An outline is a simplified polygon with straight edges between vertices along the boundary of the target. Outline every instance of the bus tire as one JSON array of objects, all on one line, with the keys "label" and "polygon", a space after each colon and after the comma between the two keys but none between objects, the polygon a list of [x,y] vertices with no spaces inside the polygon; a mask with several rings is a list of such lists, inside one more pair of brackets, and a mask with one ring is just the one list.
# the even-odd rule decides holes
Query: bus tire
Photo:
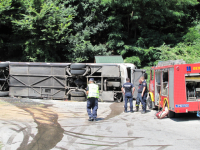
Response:
[{"label": "bus tire", "polygon": [[84,74],[86,70],[71,70],[71,74],[74,75],[83,75]]},{"label": "bus tire", "polygon": [[72,63],[70,67],[73,71],[73,69],[77,69],[86,68],[86,64],[73,63],[73,65]]},{"label": "bus tire", "polygon": [[175,116],[175,112],[174,112],[170,110],[169,111],[168,116],[166,117],[170,118],[174,118]]},{"label": "bus tire", "polygon": [[74,96],[81,97],[85,96],[85,93],[82,91],[72,91],[70,92],[71,96]]},{"label": "bus tire", "polygon": [[71,70],[71,74],[74,75],[81,75],[85,73],[85,70]]},{"label": "bus tire", "polygon": [[9,95],[9,91],[0,91],[0,97],[8,96]]},{"label": "bus tire", "polygon": [[71,100],[74,101],[86,101],[86,97],[75,97],[71,96]]},{"label": "bus tire", "polygon": [[9,66],[9,62],[1,62],[0,64],[0,68],[4,68]]}]

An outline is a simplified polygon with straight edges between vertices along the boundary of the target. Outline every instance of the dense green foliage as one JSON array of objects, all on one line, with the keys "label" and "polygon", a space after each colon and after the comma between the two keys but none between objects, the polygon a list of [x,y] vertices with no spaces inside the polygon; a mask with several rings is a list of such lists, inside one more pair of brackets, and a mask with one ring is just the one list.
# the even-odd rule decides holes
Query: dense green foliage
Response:
[{"label": "dense green foliage", "polygon": [[72,13],[67,12],[69,10],[64,8],[64,3],[52,0],[46,0],[45,3],[37,1],[22,0],[21,2],[24,10],[27,10],[19,16],[19,19],[12,20],[12,22],[17,28],[15,29],[18,36],[22,38],[23,42],[24,49],[24,53],[23,53],[27,60],[34,61],[60,61],[59,55],[62,54],[62,49],[59,47],[67,42],[68,35],[70,32],[69,26],[71,25]]},{"label": "dense green foliage", "polygon": [[154,65],[157,61],[173,59],[184,59],[186,62],[191,63],[200,61],[200,26],[199,22],[200,16],[200,5],[197,0],[116,0],[25,0],[0,0],[0,60],[21,61],[70,62],[94,62],[94,55],[122,55],[126,62],[130,62],[135,64],[139,67],[150,66]]}]

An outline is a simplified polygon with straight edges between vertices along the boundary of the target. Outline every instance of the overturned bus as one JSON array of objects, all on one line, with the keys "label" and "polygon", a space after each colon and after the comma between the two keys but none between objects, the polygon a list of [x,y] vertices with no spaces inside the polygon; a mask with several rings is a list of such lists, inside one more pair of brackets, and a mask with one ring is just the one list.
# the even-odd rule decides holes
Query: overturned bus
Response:
[{"label": "overturned bus", "polygon": [[91,77],[95,79],[96,84],[98,84],[100,93],[100,101],[115,101],[119,102],[123,101],[123,95],[121,91],[121,87],[126,81],[127,77],[131,79],[131,83],[135,85],[136,89],[133,98],[136,98],[137,92],[138,81],[141,76],[144,75],[146,76],[145,70],[137,69],[135,65],[128,63],[115,64],[113,63],[76,63],[45,63],[23,62],[0,62],[0,96],[21,97],[35,98],[54,99],[65,99],[77,101],[82,101],[86,100],[86,89],[88,82]]}]

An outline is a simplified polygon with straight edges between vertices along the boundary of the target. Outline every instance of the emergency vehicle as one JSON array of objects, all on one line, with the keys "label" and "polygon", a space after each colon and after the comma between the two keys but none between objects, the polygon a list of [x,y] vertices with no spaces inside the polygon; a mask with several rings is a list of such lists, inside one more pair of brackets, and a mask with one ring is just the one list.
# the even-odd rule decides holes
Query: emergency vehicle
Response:
[{"label": "emergency vehicle", "polygon": [[156,107],[156,106],[165,109],[163,108],[167,106],[169,110],[168,117],[172,118],[173,117],[175,116],[175,113],[184,113],[195,112],[199,111],[200,89],[200,63],[188,64],[184,63],[186,62],[182,60],[171,60],[169,61],[159,62],[158,65],[151,68],[150,73],[149,96],[147,100],[147,105],[152,109]]}]

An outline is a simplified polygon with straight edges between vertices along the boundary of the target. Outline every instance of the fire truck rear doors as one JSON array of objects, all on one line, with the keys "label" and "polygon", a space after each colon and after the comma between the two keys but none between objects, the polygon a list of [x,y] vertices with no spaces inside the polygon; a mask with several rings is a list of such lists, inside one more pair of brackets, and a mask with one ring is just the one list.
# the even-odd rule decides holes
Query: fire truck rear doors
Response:
[{"label": "fire truck rear doors", "polygon": [[168,97],[169,103],[169,108],[170,110],[174,110],[174,68],[169,68],[169,99]]},{"label": "fire truck rear doors", "polygon": [[162,72],[162,81],[161,90],[161,94],[162,96],[166,96],[167,98],[168,94],[168,69],[164,69]]},{"label": "fire truck rear doors", "polygon": [[160,70],[155,70],[155,105],[158,105],[159,100],[160,96],[161,88],[161,75],[162,71]]},{"label": "fire truck rear doors", "polygon": [[170,110],[174,110],[174,68],[166,68],[164,69],[156,70],[155,73],[155,105],[158,105],[159,101],[159,98],[161,101],[161,97],[159,96],[165,97],[167,98],[169,102],[169,106]]},{"label": "fire truck rear doors", "polygon": [[169,85],[168,86],[169,77],[168,79],[169,73],[168,68],[164,69],[156,70],[155,75],[155,104],[157,105],[159,104],[159,100],[161,100],[161,96],[166,97],[168,97]]}]

